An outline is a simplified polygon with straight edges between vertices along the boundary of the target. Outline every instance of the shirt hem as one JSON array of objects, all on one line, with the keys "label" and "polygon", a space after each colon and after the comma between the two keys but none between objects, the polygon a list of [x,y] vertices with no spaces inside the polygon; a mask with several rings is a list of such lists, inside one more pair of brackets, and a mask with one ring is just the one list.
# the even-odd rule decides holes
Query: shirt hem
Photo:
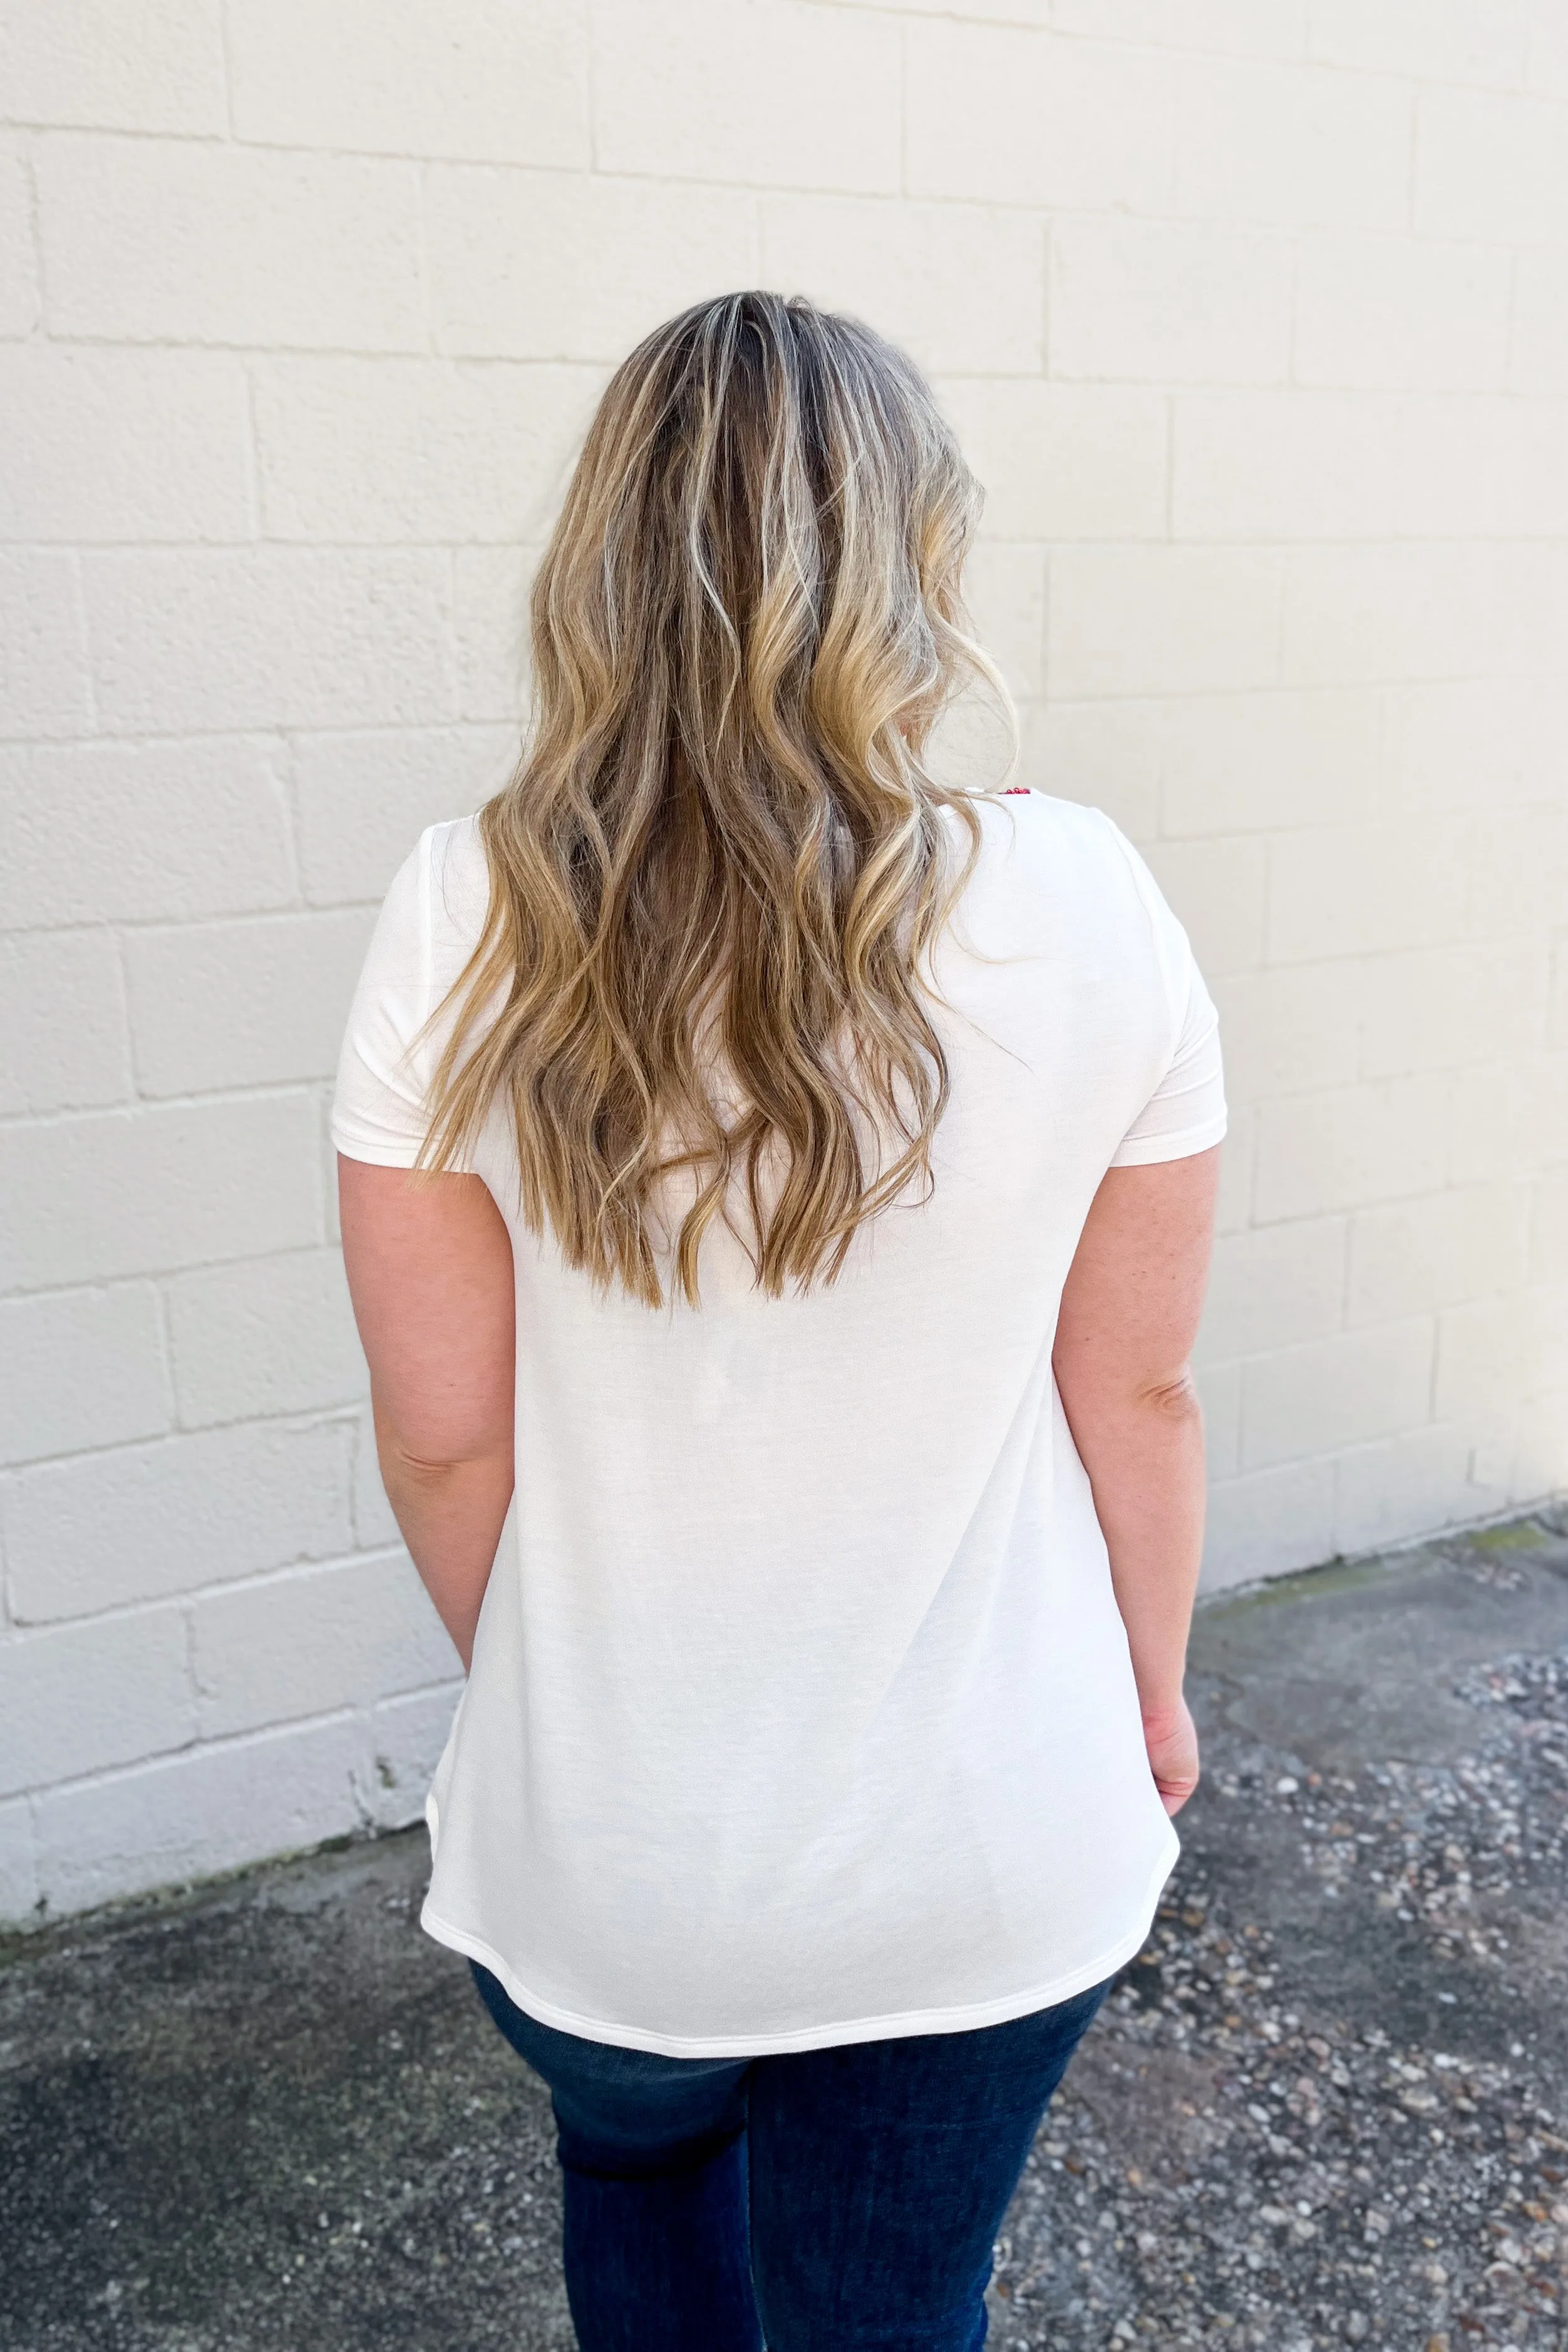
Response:
[{"label": "shirt hem", "polygon": [[[1138,1909],[1136,1927],[1087,1963],[1040,1984],[979,2003],[833,2021],[758,2035],[675,2035],[583,2016],[535,1994],[487,1940],[440,1918],[426,1899],[419,1925],[435,1941],[479,1964],[499,1980],[514,2004],[541,2023],[592,2042],[679,2058],[757,2057],[919,2035],[977,2030],[1008,2021],[1064,2002],[1110,1978],[1137,1953],[1147,1937],[1162,1892],[1181,1850],[1173,1831]],[[426,1805],[426,1817],[434,1848],[438,1822],[433,1798]]]}]

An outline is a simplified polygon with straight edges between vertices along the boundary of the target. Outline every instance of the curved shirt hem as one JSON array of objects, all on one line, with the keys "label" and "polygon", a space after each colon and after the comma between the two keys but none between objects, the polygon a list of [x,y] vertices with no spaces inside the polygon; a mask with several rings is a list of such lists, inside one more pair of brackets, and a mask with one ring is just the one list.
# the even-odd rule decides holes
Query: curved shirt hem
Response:
[{"label": "curved shirt hem", "polygon": [[[1179,1841],[1173,1830],[1138,1910],[1136,1927],[1090,1961],[1045,1983],[980,2003],[805,2026],[785,2032],[759,2035],[677,2036],[584,2017],[534,1994],[485,1939],[438,1917],[426,1899],[420,1915],[420,1927],[437,1942],[481,1965],[499,1980],[513,2003],[539,2022],[584,2040],[678,2058],[757,2057],[918,2035],[977,2030],[1029,2015],[1069,2000],[1110,1977],[1137,1953],[1149,1934],[1160,1896],[1180,1852]],[[426,1808],[433,1847],[437,1826],[434,1801]]]}]

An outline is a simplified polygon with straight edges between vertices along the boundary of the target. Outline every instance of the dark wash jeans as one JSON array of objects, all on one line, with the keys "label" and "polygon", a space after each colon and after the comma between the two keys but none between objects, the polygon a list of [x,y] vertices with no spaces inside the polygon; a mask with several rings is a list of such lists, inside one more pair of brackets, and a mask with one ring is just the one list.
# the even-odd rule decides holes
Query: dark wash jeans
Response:
[{"label": "dark wash jeans", "polygon": [[543,2025],[515,2007],[493,1975],[470,1962],[479,1992],[502,2034],[552,2089],[564,2182],[563,2259],[568,2295],[582,2352],[973,2352],[984,2342],[992,2246],[1043,2113],[1109,1986],[1100,1985],[1053,2008],[992,2027],[742,2059],[679,2059],[587,2041]]}]

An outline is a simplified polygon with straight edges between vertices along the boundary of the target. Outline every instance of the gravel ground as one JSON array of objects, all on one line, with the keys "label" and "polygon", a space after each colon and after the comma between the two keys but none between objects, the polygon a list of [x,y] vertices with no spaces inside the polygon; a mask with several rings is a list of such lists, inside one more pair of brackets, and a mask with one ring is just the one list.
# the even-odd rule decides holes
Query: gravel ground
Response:
[{"label": "gravel ground", "polygon": [[[991,2341],[1009,2352],[1115,2352],[1122,2347],[1365,2347],[1367,2352],[1568,2352],[1568,1937],[1563,1910],[1568,1812],[1568,1511],[1390,1559],[1316,1572],[1206,1608],[1195,1635],[1194,1692],[1205,1735],[1205,1784],[1182,1821],[1185,1852],[1148,1947],[1113,1991],[1047,2120],[999,2242]],[[26,1937],[0,1950],[0,2347],[13,2352],[568,2352],[573,2341],[557,2269],[559,2204],[546,2100],[489,2029],[460,1969],[417,1932],[422,1835],[310,1858]]]},{"label": "gravel ground", "polygon": [[[999,2252],[993,2340],[1061,2352],[1136,2344],[1268,2347],[1278,2352],[1350,2343],[1374,2352],[1458,2352],[1461,2347],[1568,2347],[1568,2105],[1561,2001],[1568,1978],[1564,1862],[1568,1838],[1568,1648],[1548,1654],[1504,1654],[1448,1676],[1446,1694],[1470,1718],[1440,1762],[1388,1754],[1354,1770],[1319,1770],[1211,1720],[1205,1798],[1151,1943],[1114,1991],[1037,2144]],[[1438,1568],[1503,1595],[1525,1589],[1531,1564],[1568,1574],[1568,1544],[1447,1547]],[[1276,1905],[1255,1868],[1260,1851],[1295,1874],[1297,1905],[1327,1914],[1346,1966],[1326,1965],[1321,1938],[1267,1920]]]}]

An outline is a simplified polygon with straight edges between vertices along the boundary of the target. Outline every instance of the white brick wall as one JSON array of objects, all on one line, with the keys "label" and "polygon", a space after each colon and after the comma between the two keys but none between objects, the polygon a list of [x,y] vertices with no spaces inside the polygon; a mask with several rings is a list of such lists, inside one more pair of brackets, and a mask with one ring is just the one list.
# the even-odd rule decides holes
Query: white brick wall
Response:
[{"label": "white brick wall", "polygon": [[1145,848],[1205,956],[1225,1018],[1235,1114],[1201,1368],[1213,1448],[1212,1580],[1269,1572],[1519,1505],[1568,1482],[1568,25],[1561,0],[11,0],[0,31],[0,791],[8,822],[0,869],[0,1917],[60,1909],[416,1811],[452,1704],[450,1662],[380,1495],[334,1233],[323,1100],[350,980],[377,897],[420,826],[474,804],[504,772],[516,737],[524,584],[595,387],[635,335],[685,300],[744,281],[799,288],[872,317],[930,368],[991,493],[973,602],[1020,698],[1028,779],[1107,806]]}]

